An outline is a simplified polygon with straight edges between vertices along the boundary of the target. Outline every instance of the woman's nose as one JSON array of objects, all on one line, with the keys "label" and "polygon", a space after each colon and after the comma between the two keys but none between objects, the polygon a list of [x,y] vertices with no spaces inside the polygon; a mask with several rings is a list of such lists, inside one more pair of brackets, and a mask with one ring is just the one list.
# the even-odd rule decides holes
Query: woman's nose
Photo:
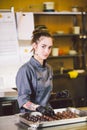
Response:
[{"label": "woman's nose", "polygon": [[49,54],[51,51],[47,48],[45,51],[46,54]]},{"label": "woman's nose", "polygon": [[48,53],[49,51],[49,49],[47,47],[45,50],[45,53]]}]

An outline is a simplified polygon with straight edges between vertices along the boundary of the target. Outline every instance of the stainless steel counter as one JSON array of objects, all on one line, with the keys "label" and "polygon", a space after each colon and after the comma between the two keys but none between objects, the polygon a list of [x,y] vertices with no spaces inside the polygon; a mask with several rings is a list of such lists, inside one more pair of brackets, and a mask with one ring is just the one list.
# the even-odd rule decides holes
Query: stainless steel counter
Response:
[{"label": "stainless steel counter", "polygon": [[[28,126],[20,122],[19,121],[18,115],[13,115],[9,116],[4,116],[0,117],[0,130],[35,130],[35,129]],[[67,125],[57,126],[53,127],[55,126],[52,127],[42,128],[42,130],[54,130],[52,129],[59,130],[57,129],[62,130],[67,130],[65,129],[70,130],[87,130],[87,122],[83,122],[81,123],[71,124]]]}]

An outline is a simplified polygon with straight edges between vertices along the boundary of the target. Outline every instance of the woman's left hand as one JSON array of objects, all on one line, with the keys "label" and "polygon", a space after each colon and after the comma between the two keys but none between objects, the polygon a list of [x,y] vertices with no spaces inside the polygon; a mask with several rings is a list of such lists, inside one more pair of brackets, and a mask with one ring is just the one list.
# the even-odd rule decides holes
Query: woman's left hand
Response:
[{"label": "woman's left hand", "polygon": [[54,116],[55,114],[54,110],[52,109],[53,108],[40,106],[36,108],[36,112],[37,111],[45,115],[50,116]]}]

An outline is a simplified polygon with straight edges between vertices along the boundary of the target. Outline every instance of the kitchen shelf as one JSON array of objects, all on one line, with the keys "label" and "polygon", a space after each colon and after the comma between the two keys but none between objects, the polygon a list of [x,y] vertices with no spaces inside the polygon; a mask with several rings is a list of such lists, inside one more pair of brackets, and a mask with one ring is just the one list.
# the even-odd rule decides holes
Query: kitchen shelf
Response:
[{"label": "kitchen shelf", "polygon": [[61,34],[55,33],[54,32],[53,37],[80,37],[80,34],[67,34],[63,33]]},{"label": "kitchen shelf", "polygon": [[[76,55],[66,55],[52,56],[49,57],[48,60],[59,59],[63,59],[64,57],[64,61],[66,59],[72,60],[69,58],[72,58],[74,66],[74,69],[79,68],[77,69],[81,68],[86,69],[86,60],[85,51],[86,53],[85,47],[85,43],[87,38],[87,34],[84,32],[87,32],[85,28],[86,24],[86,20],[85,18],[87,14],[86,12],[77,12],[65,11],[57,12],[59,11],[56,11],[52,12],[33,12],[34,16],[35,25],[47,25],[45,26],[49,29],[50,28],[51,33],[52,31],[52,35],[54,38],[54,47],[58,46],[58,48],[62,48],[65,49],[67,45],[68,46],[70,47],[68,47],[69,49],[72,45],[72,49],[76,50],[78,54]],[[73,28],[75,26],[80,26],[80,34],[73,34],[72,30]],[[59,31],[63,31],[65,33],[56,33]],[[71,30],[69,30],[70,28]],[[55,44],[56,42],[56,46]],[[79,49],[80,47],[80,51]]]},{"label": "kitchen shelf", "polygon": [[79,57],[83,57],[83,55],[62,55],[58,56],[50,56],[48,59],[61,58],[72,58]]},{"label": "kitchen shelf", "polygon": [[[76,12],[64,11],[59,12],[55,11],[56,12],[32,12],[37,15],[37,14],[40,15],[47,15],[45,14],[50,15],[81,15],[82,13],[83,12]],[[84,15],[85,13],[86,12],[83,13]]]}]

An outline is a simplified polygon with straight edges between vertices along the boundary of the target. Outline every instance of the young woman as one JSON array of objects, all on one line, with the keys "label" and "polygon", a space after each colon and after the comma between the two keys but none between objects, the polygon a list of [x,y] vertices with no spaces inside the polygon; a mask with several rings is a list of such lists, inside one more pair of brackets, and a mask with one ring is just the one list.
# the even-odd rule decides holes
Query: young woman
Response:
[{"label": "young woman", "polygon": [[16,78],[16,82],[18,93],[18,101],[19,107],[21,111],[22,112],[37,111],[42,113],[43,114],[52,116],[53,114],[54,116],[54,112],[52,108],[49,103],[49,100],[53,85],[52,84],[52,78],[53,74],[51,66],[47,64],[46,60],[48,57],[50,55],[53,44],[53,40],[52,37],[49,32],[41,29],[37,29],[33,32],[32,41],[32,46],[34,53],[30,60],[21,67],[18,71]]}]

